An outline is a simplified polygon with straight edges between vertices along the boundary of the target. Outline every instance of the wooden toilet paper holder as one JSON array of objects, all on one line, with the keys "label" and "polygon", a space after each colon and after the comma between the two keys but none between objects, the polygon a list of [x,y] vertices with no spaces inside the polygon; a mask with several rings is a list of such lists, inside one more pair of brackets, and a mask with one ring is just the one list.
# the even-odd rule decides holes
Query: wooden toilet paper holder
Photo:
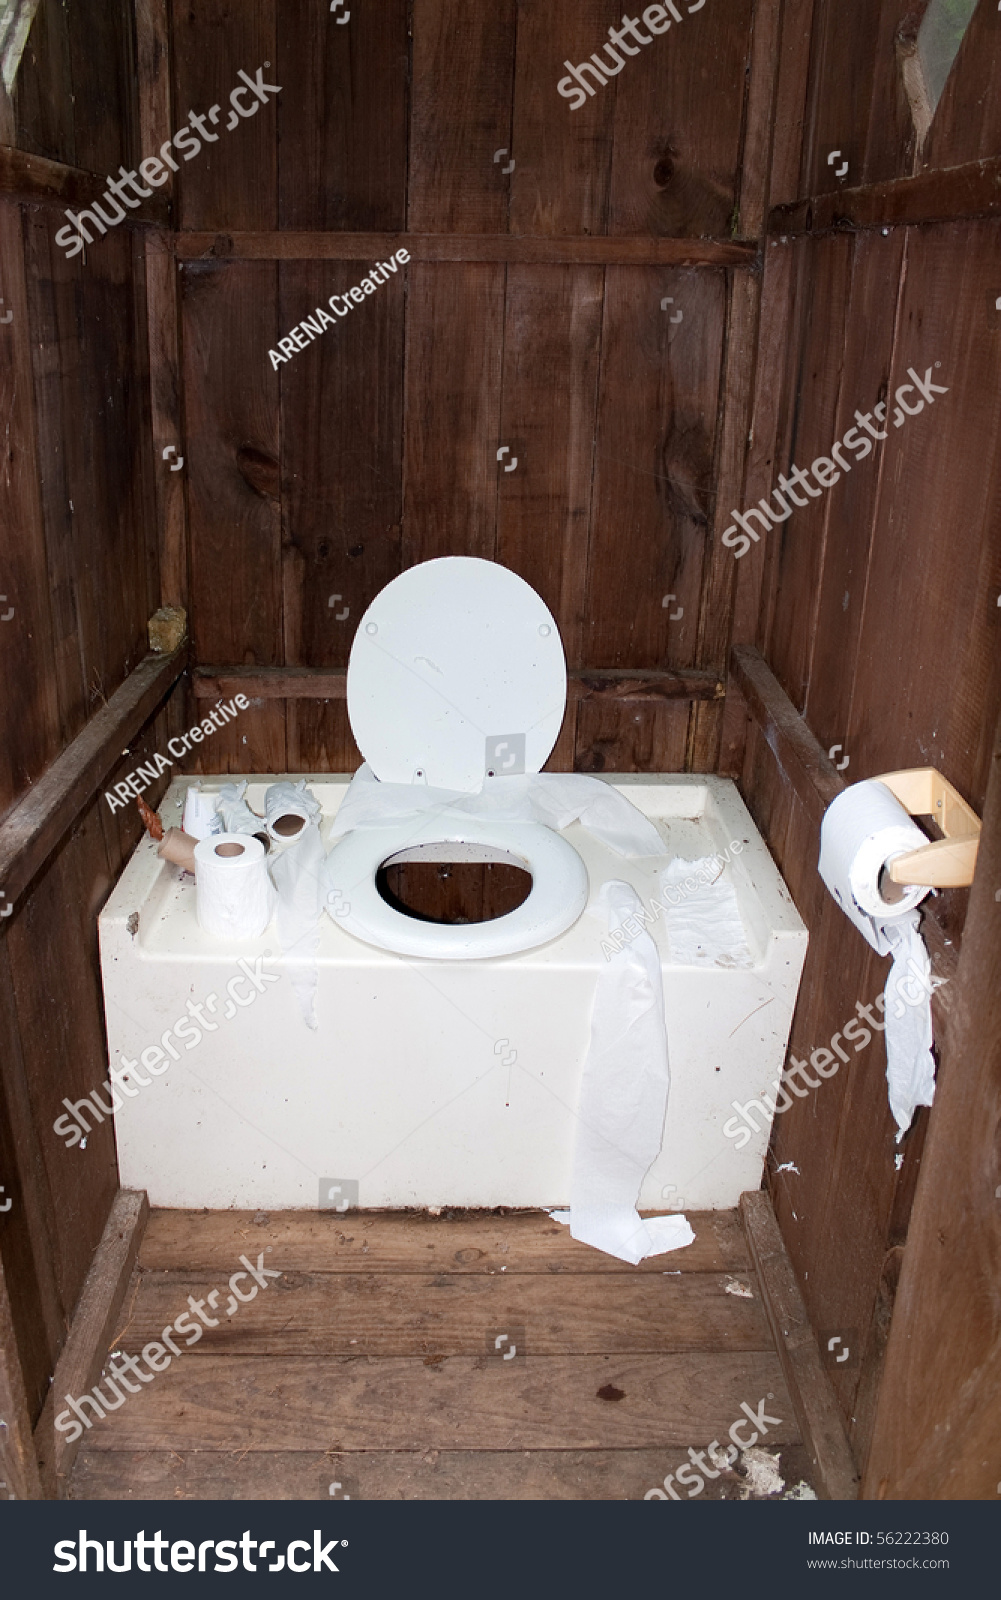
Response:
[{"label": "wooden toilet paper holder", "polygon": [[953,786],[935,769],[929,767],[881,774],[874,780],[885,784],[910,815],[931,815],[945,836],[891,860],[884,870],[895,884],[927,886],[938,888],[970,886],[973,880],[982,822]]}]

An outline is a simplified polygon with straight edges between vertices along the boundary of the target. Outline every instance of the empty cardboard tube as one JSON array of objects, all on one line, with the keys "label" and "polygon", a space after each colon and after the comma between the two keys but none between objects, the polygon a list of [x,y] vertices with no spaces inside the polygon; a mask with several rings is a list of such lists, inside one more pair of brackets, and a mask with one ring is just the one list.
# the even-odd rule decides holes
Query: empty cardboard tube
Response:
[{"label": "empty cardboard tube", "polygon": [[172,862],[193,873],[195,872],[195,848],[197,841],[191,836],[176,828],[170,828],[164,835],[157,852],[160,858]]}]

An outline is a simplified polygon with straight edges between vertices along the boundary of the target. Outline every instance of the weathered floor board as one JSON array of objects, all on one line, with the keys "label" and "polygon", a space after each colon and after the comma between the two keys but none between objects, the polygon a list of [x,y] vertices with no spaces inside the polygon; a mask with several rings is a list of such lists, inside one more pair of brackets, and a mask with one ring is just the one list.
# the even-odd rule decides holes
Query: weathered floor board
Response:
[{"label": "weathered floor board", "polygon": [[[632,1268],[577,1243],[545,1214],[287,1213],[153,1212],[112,1349],[137,1355],[195,1303],[215,1322],[190,1349],[183,1342],[194,1321],[173,1332],[183,1352],[85,1434],[66,1494],[72,1498],[197,1498],[640,1499],[687,1459],[688,1446],[703,1450],[764,1401],[770,1422],[760,1443],[780,1455],[779,1469],[790,1487],[811,1474],[736,1213],[694,1214],[695,1245]],[[240,1306],[227,1287],[243,1256],[280,1274]],[[705,1497],[732,1498],[748,1494],[740,1465],[705,1484]]]}]

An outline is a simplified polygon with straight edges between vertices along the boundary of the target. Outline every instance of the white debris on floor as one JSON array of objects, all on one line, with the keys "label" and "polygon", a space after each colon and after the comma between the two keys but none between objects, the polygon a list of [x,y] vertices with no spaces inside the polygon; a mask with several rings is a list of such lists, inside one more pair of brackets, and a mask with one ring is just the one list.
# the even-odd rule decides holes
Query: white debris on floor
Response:
[{"label": "white debris on floor", "polygon": [[778,1166],[774,1169],[776,1174],[789,1171],[796,1173],[796,1175],[801,1175],[800,1170],[793,1162],[789,1161]]},{"label": "white debris on floor", "polygon": [[754,1298],[753,1292],[750,1285],[739,1280],[729,1277],[725,1287],[725,1293],[743,1298],[752,1299]]},{"label": "white debris on floor", "polygon": [[782,1500],[817,1500],[818,1496],[805,1480],[801,1480],[782,1496]]},{"label": "white debris on floor", "polygon": [[780,1494],[785,1487],[785,1482],[779,1471],[779,1457],[760,1447],[752,1447],[742,1452],[740,1464],[746,1477],[740,1491],[740,1498],[744,1500]]}]

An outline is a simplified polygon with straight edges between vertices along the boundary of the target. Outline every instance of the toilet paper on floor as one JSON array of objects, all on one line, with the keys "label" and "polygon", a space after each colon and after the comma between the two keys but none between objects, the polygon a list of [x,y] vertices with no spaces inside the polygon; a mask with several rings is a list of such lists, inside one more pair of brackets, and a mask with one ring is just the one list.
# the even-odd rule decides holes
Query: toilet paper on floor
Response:
[{"label": "toilet paper on floor", "polygon": [[898,902],[884,900],[879,881],[882,869],[893,857],[921,847],[929,842],[886,785],[876,780],[865,780],[846,789],[828,807],[821,826],[820,875],[838,904],[878,955],[894,957],[885,990],[884,1012],[889,1102],[898,1127],[898,1143],[911,1124],[916,1107],[933,1103],[935,1065],[931,1050],[932,1037],[930,961],[919,930],[918,904],[931,892],[925,886],[907,886]]},{"label": "toilet paper on floor", "polygon": [[272,859],[271,874],[277,893],[276,931],[287,971],[304,1020],[311,1029],[316,1029],[315,1003],[318,981],[317,958],[320,938],[319,929],[322,908],[322,871],[325,860],[325,851],[317,823],[309,822],[291,845]]},{"label": "toilet paper on floor", "polygon": [[[661,1149],[669,1089],[669,1064],[660,956],[650,935],[644,932],[621,948],[599,972],[592,1010],[590,1042],[582,1076],[573,1161],[569,1212],[552,1211],[555,1220],[568,1223],[573,1237],[630,1264],[692,1243],[695,1236],[686,1218],[677,1214],[643,1220],[635,1209],[642,1181]],[[613,879],[602,886],[589,910],[607,920],[610,935],[640,908],[640,898],[628,884]]]},{"label": "toilet paper on floor", "polygon": [[453,820],[471,816],[507,822],[540,822],[558,831],[576,820],[605,845],[625,857],[639,857],[664,854],[664,843],[654,824],[609,783],[586,775],[553,773],[500,776],[484,781],[484,786],[474,794],[418,785],[380,783],[366,763],[356,772],[334,820],[330,838],[334,841],[356,827],[382,826],[435,812]]}]

